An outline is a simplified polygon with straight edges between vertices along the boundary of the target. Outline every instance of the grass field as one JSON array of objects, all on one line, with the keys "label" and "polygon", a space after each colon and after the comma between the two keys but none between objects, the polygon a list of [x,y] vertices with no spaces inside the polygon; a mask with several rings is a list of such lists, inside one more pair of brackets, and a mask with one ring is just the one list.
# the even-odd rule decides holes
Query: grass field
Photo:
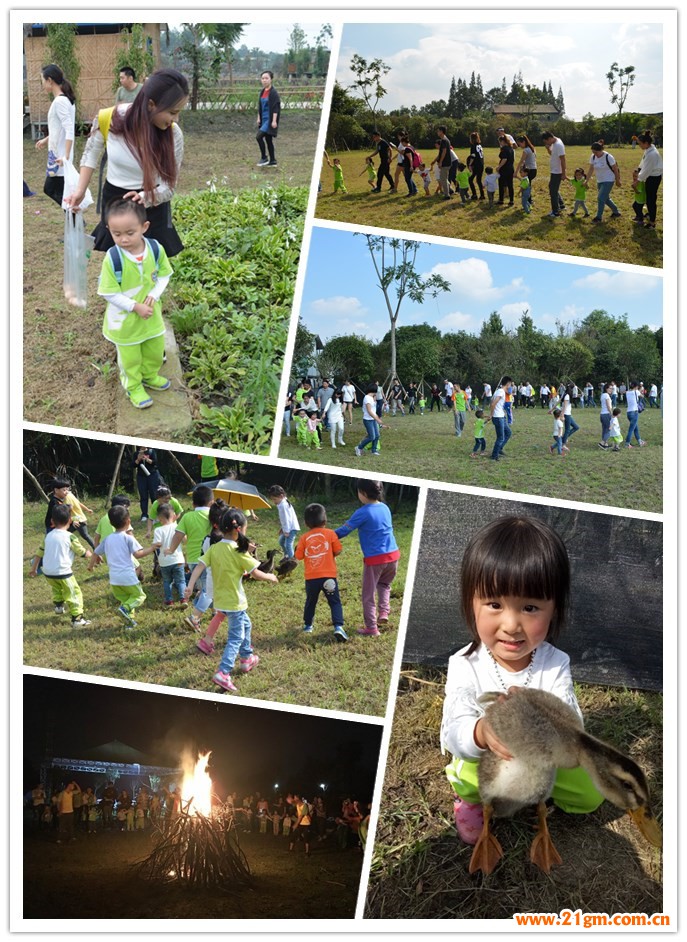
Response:
[{"label": "grass field", "polygon": [[[338,561],[340,590],[350,641],[344,645],[334,642],[328,605],[320,598],[312,636],[301,632],[305,596],[302,567],[278,586],[248,580],[247,591],[255,651],[261,658],[260,666],[248,675],[234,674],[241,696],[377,716],[385,712],[415,515],[415,503],[408,499],[394,515],[394,529],[401,552],[398,575],[392,589],[392,610],[388,626],[375,638],[357,636],[356,629],[363,626],[361,602],[362,561],[356,533],[343,540],[344,550]],[[194,647],[198,636],[182,621],[185,611],[175,606],[172,610],[163,608],[161,583],[151,581],[152,562],[150,556],[142,560],[147,601],[136,613],[138,628],[126,631],[110,591],[105,564],[88,574],[85,560],[76,560],[74,572],[83,591],[85,615],[93,624],[73,630],[68,616],[54,616],[49,585],[44,579],[24,577],[24,661],[26,665],[220,693],[211,678],[218,665],[226,636],[226,624],[221,627],[216,637],[216,655],[208,658]],[[25,505],[23,547],[26,573],[42,538],[45,504]],[[249,524],[249,536],[257,542],[261,559],[269,548],[277,548],[279,525],[276,510],[260,512],[259,521]],[[329,525],[340,526],[357,507],[357,502],[328,504]],[[102,500],[84,498],[94,510],[92,532],[104,509]],[[146,545],[144,524],[134,523],[135,534],[141,544]],[[295,504],[301,519],[305,502]]]},{"label": "grass field", "polygon": [[[511,919],[514,912],[556,912],[579,909],[586,913],[659,912],[663,909],[660,852],[648,844],[626,815],[605,801],[593,815],[568,815],[555,808],[549,819],[550,834],[564,863],[547,876],[529,863],[529,849],[534,833],[535,809],[525,809],[511,820],[497,820],[494,830],[505,854],[491,876],[469,876],[468,869],[472,849],[457,838],[453,821],[453,794],[443,771],[449,757],[440,755],[439,734],[445,676],[422,668],[409,672],[420,681],[401,679],[387,764],[367,899],[367,918],[484,919]],[[644,769],[650,784],[653,811],[661,820],[662,704],[661,695],[587,685],[575,685],[587,730],[627,751]]]},{"label": "grass field", "polygon": [[[382,431],[380,456],[374,459],[367,449],[361,458],[355,458],[354,447],[365,437],[360,411],[355,409],[353,426],[345,429],[346,448],[331,449],[328,431],[324,433],[322,450],[306,450],[281,433],[280,457],[312,461],[321,464],[360,468],[363,472],[381,475],[396,474],[447,482],[661,513],[662,509],[662,423],[660,411],[647,409],[641,414],[639,426],[648,446],[615,453],[599,449],[600,423],[597,409],[575,409],[574,416],[580,427],[570,442],[570,454],[562,458],[550,455],[552,417],[538,407],[531,409],[515,409],[513,436],[506,449],[507,459],[498,462],[469,458],[474,442],[472,431],[474,420],[469,414],[462,438],[455,437],[452,413],[447,412],[408,416],[384,417],[390,428]],[[487,456],[491,453],[495,437],[492,423],[486,423]],[[627,422],[622,414],[619,423],[624,434],[627,429]]]},{"label": "grass field", "polygon": [[[45,170],[45,151],[36,151],[33,141],[24,138],[24,177],[37,196],[23,200],[24,392],[24,418],[29,421],[108,431],[115,427],[117,381],[114,369],[102,369],[113,365],[113,346],[101,336],[103,305],[94,300],[86,311],[77,311],[66,303],[62,292],[64,216],[58,207],[42,193]],[[254,117],[244,114],[225,112],[183,113],[181,123],[185,136],[185,153],[177,193],[182,196],[199,190],[206,191],[211,180],[225,181],[233,190],[282,183],[294,186],[309,185],[320,115],[317,111],[290,112],[283,120],[277,144],[278,168],[256,168],[259,152],[255,139]],[[95,252],[88,269],[88,297],[94,299],[102,256]],[[85,216],[88,230],[94,227],[97,220],[93,207]],[[82,153],[83,141],[77,141],[77,158]],[[173,279],[168,290],[173,295]]]},{"label": "grass field", "polygon": [[[642,151],[623,148],[612,152],[620,165],[622,186],[610,195],[623,214],[623,218],[611,220],[608,208],[602,224],[592,224],[590,219],[566,216],[573,206],[571,185],[563,183],[560,191],[567,206],[562,218],[551,220],[543,217],[551,210],[548,192],[548,156],[543,148],[537,148],[539,170],[533,186],[535,205],[529,217],[523,213],[517,191],[515,206],[488,206],[487,200],[462,204],[458,196],[447,202],[440,196],[425,197],[420,177],[414,176],[420,192],[415,198],[404,199],[407,188],[401,175],[397,194],[390,193],[385,180],[381,194],[371,193],[366,174],[359,175],[371,150],[330,153],[341,160],[348,194],[333,194],[332,173],[324,163],[321,175],[322,187],[316,210],[317,217],[351,223],[481,242],[656,267],[662,267],[662,186],[658,194],[657,230],[647,230],[632,223],[632,170],[639,165]],[[565,148],[570,176],[577,167],[588,168],[590,153],[588,147],[577,146]],[[596,185],[592,180],[587,205],[591,215],[596,213]],[[496,149],[486,148],[484,164],[497,167],[498,158]],[[429,165],[435,154],[426,148],[422,155]],[[464,161],[467,154],[456,151]],[[435,184],[431,184],[430,193],[434,193]]]}]

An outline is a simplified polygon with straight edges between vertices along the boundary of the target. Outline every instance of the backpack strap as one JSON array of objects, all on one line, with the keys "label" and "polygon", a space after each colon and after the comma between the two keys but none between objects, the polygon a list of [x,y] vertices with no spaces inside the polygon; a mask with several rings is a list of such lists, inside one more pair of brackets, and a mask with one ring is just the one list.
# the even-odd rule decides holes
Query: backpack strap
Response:
[{"label": "backpack strap", "polygon": [[123,262],[121,252],[117,245],[113,245],[107,252],[113,271],[116,280],[120,286],[122,282],[122,276]]},{"label": "backpack strap", "polygon": [[[121,285],[122,279],[123,261],[121,251],[117,245],[113,245],[107,252],[117,284]],[[144,237],[145,242],[151,250],[154,259],[155,267],[155,276],[159,270],[160,249],[160,245],[158,241],[154,239],[148,239]]]}]

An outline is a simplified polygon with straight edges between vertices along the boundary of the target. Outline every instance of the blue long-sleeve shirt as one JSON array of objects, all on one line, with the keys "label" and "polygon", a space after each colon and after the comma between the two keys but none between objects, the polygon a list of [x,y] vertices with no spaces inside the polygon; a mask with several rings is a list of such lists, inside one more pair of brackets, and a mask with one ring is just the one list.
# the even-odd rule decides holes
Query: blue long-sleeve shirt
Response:
[{"label": "blue long-sleeve shirt", "polygon": [[364,558],[365,565],[377,565],[397,560],[401,557],[393,532],[391,512],[386,504],[378,502],[363,505],[355,511],[348,521],[334,531],[340,539],[345,537],[357,529],[361,548]]}]

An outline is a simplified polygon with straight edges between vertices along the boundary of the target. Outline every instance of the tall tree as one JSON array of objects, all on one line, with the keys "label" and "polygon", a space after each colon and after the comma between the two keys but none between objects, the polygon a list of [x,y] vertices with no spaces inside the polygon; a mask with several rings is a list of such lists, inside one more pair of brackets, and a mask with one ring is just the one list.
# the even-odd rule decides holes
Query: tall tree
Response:
[{"label": "tall tree", "polygon": [[301,73],[309,71],[311,63],[311,51],[307,42],[307,37],[305,32],[298,23],[295,23],[289,36],[286,54],[286,63],[289,70],[297,73]]},{"label": "tall tree", "polygon": [[619,67],[618,63],[614,61],[606,75],[611,93],[611,103],[615,105],[618,111],[617,140],[619,146],[622,142],[622,115],[624,107],[630,88],[634,85],[635,79],[635,67],[631,65],[624,67]]},{"label": "tall tree", "polygon": [[125,27],[120,31],[120,40],[121,44],[116,54],[114,73],[113,92],[119,88],[119,74],[122,68],[127,66],[134,69],[137,81],[141,82],[153,71],[155,64],[153,54],[144,32],[142,24],[133,23],[130,30]]},{"label": "tall tree", "polygon": [[559,89],[556,98],[555,103],[561,117],[565,115],[565,106],[563,93],[562,89],[559,85]]},{"label": "tall tree", "polygon": [[382,293],[390,322],[390,362],[389,375],[397,375],[396,352],[396,328],[402,305],[406,297],[418,304],[422,303],[427,296],[434,298],[440,293],[450,291],[450,284],[442,276],[435,274],[423,280],[416,268],[416,259],[422,243],[416,241],[380,236],[364,235],[375,272],[378,286]]},{"label": "tall tree", "polygon": [[245,24],[221,23],[202,24],[204,33],[215,48],[218,54],[217,59],[218,66],[216,70],[218,75],[222,60],[228,64],[230,82],[233,82],[233,48],[243,33]]},{"label": "tall tree", "polygon": [[381,58],[374,59],[369,62],[358,54],[354,54],[351,60],[350,68],[355,78],[350,88],[359,92],[373,118],[374,127],[377,131],[376,114],[379,103],[386,94],[387,90],[381,84],[382,79],[390,70],[390,66],[386,65]]},{"label": "tall tree", "polygon": [[[76,92],[81,68],[79,61],[76,55],[75,38],[78,28],[76,23],[49,23],[46,29],[46,42],[51,61],[60,67]],[[78,110],[79,97],[77,92],[76,98]]]}]

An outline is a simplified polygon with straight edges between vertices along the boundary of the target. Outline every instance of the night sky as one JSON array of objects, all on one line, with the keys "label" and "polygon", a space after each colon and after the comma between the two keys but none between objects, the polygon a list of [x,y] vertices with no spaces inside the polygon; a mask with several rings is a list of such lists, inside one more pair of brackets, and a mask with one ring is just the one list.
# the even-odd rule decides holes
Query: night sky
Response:
[{"label": "night sky", "polygon": [[[48,748],[50,755],[73,758],[88,758],[90,748],[117,740],[145,753],[151,764],[177,766],[183,747],[214,751],[209,765],[216,790],[223,798],[227,792],[261,790],[268,793],[277,782],[282,793],[292,790],[313,794],[319,782],[327,783],[327,794],[333,797],[352,791],[351,796],[371,801],[382,732],[381,727],[358,722],[294,714],[232,702],[222,703],[193,698],[26,674],[24,678],[24,754],[27,777],[35,774]],[[36,784],[27,780],[25,788]]]}]

